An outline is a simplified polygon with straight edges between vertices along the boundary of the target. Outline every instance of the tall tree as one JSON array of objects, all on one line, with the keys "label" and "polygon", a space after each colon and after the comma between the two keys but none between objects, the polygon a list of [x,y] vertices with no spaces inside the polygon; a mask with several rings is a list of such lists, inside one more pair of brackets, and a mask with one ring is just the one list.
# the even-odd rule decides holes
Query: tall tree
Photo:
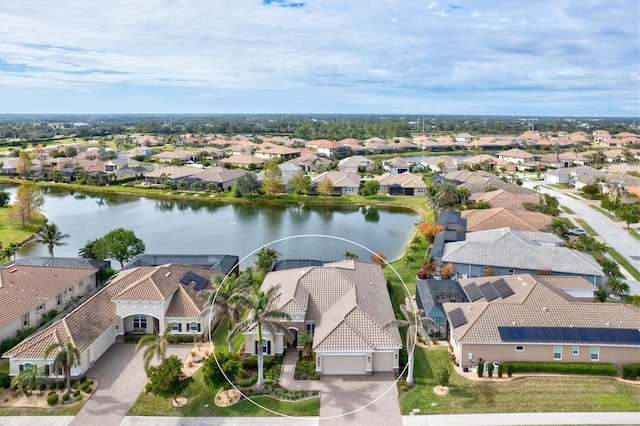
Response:
[{"label": "tall tree", "polygon": [[370,179],[365,182],[362,189],[361,190],[361,195],[367,197],[377,195],[378,192],[380,187],[380,183],[376,180],[374,179]]},{"label": "tall tree", "polygon": [[243,196],[250,195],[259,191],[260,185],[257,180],[256,176],[252,171],[241,176],[236,182],[234,191],[236,196]]},{"label": "tall tree", "polygon": [[79,257],[84,258],[98,258],[98,257],[95,252],[94,247],[98,239],[93,239],[95,240],[91,240],[87,241],[83,247],[79,249],[78,254]]},{"label": "tall tree", "polygon": [[45,361],[52,353],[56,353],[53,362],[53,369],[56,370],[61,369],[66,378],[67,386],[67,392],[69,395],[72,391],[71,384],[71,368],[77,364],[80,364],[80,353],[71,340],[67,340],[65,343],[59,342],[55,342],[51,344],[45,349],[44,354]]},{"label": "tall tree", "polygon": [[326,176],[319,182],[317,190],[319,194],[325,196],[329,196],[333,194],[334,188],[334,187],[329,177]]},{"label": "tall tree", "polygon": [[26,223],[31,220],[34,212],[39,210],[44,202],[44,199],[38,186],[32,182],[24,182],[17,188],[15,200],[10,209],[9,216],[12,221],[21,222],[23,227],[25,227]]},{"label": "tall tree", "polygon": [[412,384],[414,381],[414,357],[416,342],[416,336],[421,336],[430,346],[430,340],[428,334],[429,330],[436,327],[436,322],[432,319],[424,316],[423,311],[417,307],[411,298],[407,297],[404,304],[400,304],[400,308],[406,320],[396,319],[391,321],[384,325],[385,328],[395,326],[401,328],[407,327],[405,343],[409,354],[408,363],[408,370],[406,382]]},{"label": "tall tree", "polygon": [[343,258],[344,256],[345,260],[356,260],[358,259],[358,255],[356,253],[345,250],[343,253]]},{"label": "tall tree", "polygon": [[285,184],[283,179],[282,172],[278,166],[275,162],[270,162],[265,164],[264,168],[262,189],[266,194],[271,195],[279,194],[285,192]]},{"label": "tall tree", "polygon": [[[218,284],[211,301],[213,303],[211,317],[210,329],[214,330],[218,325],[227,323],[228,330],[232,330],[234,325],[241,320],[243,309],[237,302],[237,295],[249,292],[254,283],[250,272],[244,272],[234,279],[228,276],[226,282]],[[233,352],[233,338],[236,337],[228,333],[227,341],[229,352]]]},{"label": "tall tree", "polygon": [[9,192],[4,191],[0,191],[0,207],[4,207],[8,205],[10,200],[11,200],[11,196]]},{"label": "tall tree", "polygon": [[26,151],[20,151],[17,163],[16,164],[16,170],[17,174],[24,178],[28,176],[30,172],[32,164],[32,160],[30,154]]},{"label": "tall tree", "polygon": [[290,192],[297,194],[301,194],[308,193],[309,191],[311,179],[303,171],[299,171],[294,173],[290,180],[289,184],[289,188]]},{"label": "tall tree", "polygon": [[454,184],[450,183],[444,183],[439,186],[436,197],[438,205],[443,208],[448,208],[454,206],[460,202],[459,196],[457,188]]},{"label": "tall tree", "polygon": [[634,224],[640,222],[640,202],[635,204],[622,206],[616,212],[616,216],[627,224],[627,229],[629,229],[631,224]]},{"label": "tall tree", "polygon": [[236,324],[233,330],[233,334],[246,331],[250,329],[257,328],[258,336],[258,349],[257,353],[258,359],[258,378],[257,385],[260,389],[264,384],[264,373],[263,368],[264,364],[263,343],[263,329],[269,332],[274,339],[278,333],[282,333],[287,341],[291,341],[292,337],[291,332],[279,321],[284,320],[290,320],[289,314],[281,310],[275,309],[275,299],[280,295],[280,284],[270,287],[266,292],[255,290],[248,294],[239,294],[237,298],[239,304],[248,310],[248,314],[245,319]]},{"label": "tall tree", "polygon": [[149,378],[148,391],[156,395],[163,397],[172,397],[173,399],[185,388],[188,383],[186,380],[181,380],[182,367],[183,363],[177,356],[173,355],[163,360],[158,366],[149,367],[148,376]]},{"label": "tall tree", "polygon": [[52,223],[45,223],[41,229],[34,235],[34,241],[37,243],[43,244],[47,246],[49,254],[53,259],[54,255],[54,247],[66,245],[68,243],[61,241],[70,237],[70,235],[61,233],[56,224]]},{"label": "tall tree", "polygon": [[154,357],[155,357],[162,361],[166,358],[166,350],[168,342],[168,336],[174,323],[167,323],[162,334],[146,335],[139,340],[136,346],[136,353],[143,348],[145,348],[143,352],[143,365],[146,373],[149,377],[149,370],[150,364]]},{"label": "tall tree", "polygon": [[124,268],[124,263],[134,258],[139,255],[144,253],[145,249],[145,245],[143,241],[137,237],[133,231],[118,228],[109,232],[103,237],[97,240],[93,246],[94,253],[97,258],[104,259],[111,258],[117,260],[120,264]]},{"label": "tall tree", "polygon": [[268,247],[262,247],[257,254],[256,267],[259,272],[264,276],[269,272],[270,272],[274,264],[278,259],[280,255],[276,250]]}]

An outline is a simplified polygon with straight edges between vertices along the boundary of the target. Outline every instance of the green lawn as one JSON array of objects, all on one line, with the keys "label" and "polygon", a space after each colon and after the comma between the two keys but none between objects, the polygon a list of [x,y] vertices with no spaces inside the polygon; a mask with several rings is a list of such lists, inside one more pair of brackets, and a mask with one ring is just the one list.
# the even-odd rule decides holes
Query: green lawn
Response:
[{"label": "green lawn", "polygon": [[[242,401],[230,407],[221,408],[214,404],[215,392],[209,389],[204,383],[201,371],[197,371],[189,385],[181,395],[188,399],[188,404],[181,408],[171,407],[171,398],[164,398],[145,393],[141,393],[127,415],[148,416],[193,416],[200,417],[204,416],[237,417],[264,417],[278,415],[272,413],[257,406],[249,400]],[[316,397],[309,399],[295,402],[291,401],[280,401],[266,396],[252,397],[252,400],[269,409],[290,416],[319,416],[320,398]]]},{"label": "green lawn", "polygon": [[21,407],[0,407],[0,417],[7,416],[71,416],[76,415],[83,405],[79,403],[74,403],[73,405],[69,405],[52,408]]},{"label": "green lawn", "polygon": [[586,231],[590,236],[596,236],[598,235],[596,231],[585,222],[584,220],[580,219],[576,219],[576,221],[580,227]]},{"label": "green lawn", "polygon": [[573,211],[569,208],[565,206],[560,206],[560,207],[565,213],[570,214],[575,214],[574,211]]},{"label": "green lawn", "polygon": [[8,216],[9,210],[8,206],[4,208],[0,208],[0,241],[5,248],[11,243],[21,243],[26,240],[41,227],[44,222],[44,218],[41,214],[37,213],[33,216],[34,220],[23,228],[21,224],[11,224]]},{"label": "green lawn", "polygon": [[633,228],[629,228],[627,231],[629,232],[629,234],[638,240],[640,240],[640,233],[634,229]]},{"label": "green lawn", "polygon": [[608,247],[607,251],[614,260],[619,263],[622,268],[626,270],[633,276],[635,280],[640,280],[640,272],[628,262],[626,258],[625,258],[612,248]]},{"label": "green lawn", "polygon": [[509,381],[505,380],[496,382],[482,381],[473,381],[463,378],[455,372],[451,374],[450,392],[448,396],[438,396],[432,390],[436,383],[432,371],[443,363],[448,362],[447,349],[443,348],[427,350],[417,348],[415,371],[416,381],[420,386],[414,388],[400,396],[401,413],[406,416],[413,408],[420,408],[420,414],[448,414],[518,412],[531,412],[636,411],[640,405],[640,386],[627,384],[610,378],[597,378],[530,377]]}]

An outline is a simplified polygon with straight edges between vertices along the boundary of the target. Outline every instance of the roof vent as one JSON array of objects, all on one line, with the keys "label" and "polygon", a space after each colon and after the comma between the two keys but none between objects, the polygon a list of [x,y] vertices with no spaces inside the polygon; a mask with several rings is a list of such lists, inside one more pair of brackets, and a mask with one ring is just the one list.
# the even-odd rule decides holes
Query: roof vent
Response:
[{"label": "roof vent", "polygon": [[170,271],[166,273],[165,276],[165,277],[169,277],[171,275],[171,271]]},{"label": "roof vent", "polygon": [[516,326],[517,322],[516,321],[512,321],[512,326]]},{"label": "roof vent", "polygon": [[548,312],[548,308],[546,307],[544,307],[542,308],[543,312]]},{"label": "roof vent", "polygon": [[470,305],[468,307],[469,312],[470,311],[474,308]]}]

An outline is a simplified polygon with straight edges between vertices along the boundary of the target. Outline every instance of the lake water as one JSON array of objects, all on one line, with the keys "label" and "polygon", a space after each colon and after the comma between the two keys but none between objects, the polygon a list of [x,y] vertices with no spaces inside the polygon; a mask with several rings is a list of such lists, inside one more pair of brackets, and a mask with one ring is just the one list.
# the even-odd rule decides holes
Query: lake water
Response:
[{"label": "lake water", "polygon": [[[43,188],[45,202],[41,212],[64,233],[70,234],[66,245],[54,248],[55,257],[77,257],[78,250],[88,241],[102,236],[111,230],[120,227],[132,230],[145,242],[146,253],[163,254],[232,254],[242,258],[261,246],[276,240],[303,235],[317,234],[351,240],[373,251],[384,253],[389,260],[399,257],[408,243],[420,215],[404,208],[319,207],[242,204],[214,204],[201,201],[174,201],[122,195],[99,195],[56,189]],[[271,246],[285,258],[336,260],[341,259],[344,251],[356,253],[361,260],[369,260],[371,255],[367,250],[351,243],[327,237],[316,236],[290,239]],[[47,249],[44,245],[24,244],[18,256],[48,256]],[[5,187],[13,196],[17,187]],[[247,267],[254,259],[250,258],[240,266]]]}]

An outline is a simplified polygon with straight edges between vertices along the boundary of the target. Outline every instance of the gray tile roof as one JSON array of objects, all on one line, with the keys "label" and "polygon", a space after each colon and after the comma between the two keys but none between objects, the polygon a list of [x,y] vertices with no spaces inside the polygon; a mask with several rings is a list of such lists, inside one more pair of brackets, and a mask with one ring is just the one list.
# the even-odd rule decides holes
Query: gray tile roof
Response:
[{"label": "gray tile roof", "polygon": [[467,234],[467,241],[445,243],[442,259],[443,263],[449,262],[462,264],[485,265],[532,270],[548,270],[556,272],[597,276],[604,276],[600,266],[593,258],[586,254],[578,251],[562,247],[554,247],[542,246],[531,239],[541,234],[552,235],[544,233],[525,233],[504,228],[496,230],[480,231]]}]

